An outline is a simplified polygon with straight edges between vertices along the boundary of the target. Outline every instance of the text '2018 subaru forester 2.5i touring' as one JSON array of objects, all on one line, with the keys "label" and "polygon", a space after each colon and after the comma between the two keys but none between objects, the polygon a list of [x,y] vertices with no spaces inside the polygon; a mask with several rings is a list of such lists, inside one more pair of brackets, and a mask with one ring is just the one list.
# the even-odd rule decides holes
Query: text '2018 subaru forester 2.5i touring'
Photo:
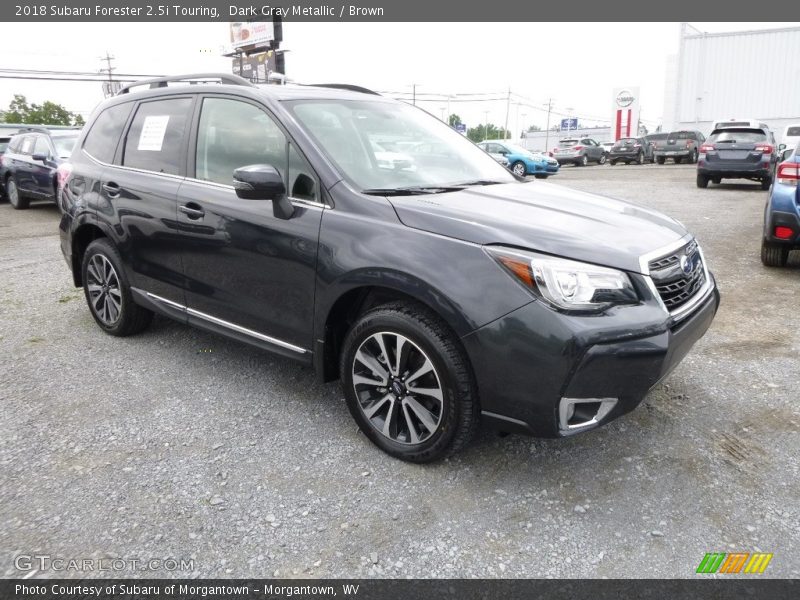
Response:
[{"label": "text '2018 subaru forester 2.5i touring'", "polygon": [[[506,431],[556,437],[588,430],[632,410],[681,360],[712,323],[720,299],[714,281],[697,241],[676,220],[640,206],[515,177],[470,141],[420,109],[350,86],[256,86],[234,76],[207,74],[147,81],[148,90],[130,86],[95,110],[67,166],[60,171],[61,246],[77,287],[82,285],[92,316],[103,331],[120,337],[141,331],[157,313],[288,356],[311,366],[322,381],[341,379],[350,412],[368,438],[389,454],[409,461],[428,462],[464,446],[481,421]],[[406,159],[389,163],[378,160],[375,148],[389,147]]]}]

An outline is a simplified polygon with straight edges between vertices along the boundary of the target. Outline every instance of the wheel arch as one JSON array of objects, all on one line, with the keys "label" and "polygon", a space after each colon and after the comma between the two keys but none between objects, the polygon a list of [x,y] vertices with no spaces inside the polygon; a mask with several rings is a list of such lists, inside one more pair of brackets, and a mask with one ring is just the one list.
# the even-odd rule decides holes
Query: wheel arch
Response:
[{"label": "wheel arch", "polygon": [[111,237],[96,222],[92,221],[81,223],[74,231],[71,238],[71,268],[75,287],[81,287],[83,283],[82,280],[82,263],[85,252],[91,242],[97,239]]},{"label": "wheel arch", "polygon": [[339,379],[338,362],[345,335],[361,314],[374,307],[396,301],[416,302],[424,306],[444,321],[458,339],[472,330],[468,321],[455,304],[438,291],[412,276],[393,273],[391,279],[385,276],[378,281],[365,281],[341,290],[338,295],[318,310],[318,322],[314,339],[314,365],[319,379],[324,382]]}]

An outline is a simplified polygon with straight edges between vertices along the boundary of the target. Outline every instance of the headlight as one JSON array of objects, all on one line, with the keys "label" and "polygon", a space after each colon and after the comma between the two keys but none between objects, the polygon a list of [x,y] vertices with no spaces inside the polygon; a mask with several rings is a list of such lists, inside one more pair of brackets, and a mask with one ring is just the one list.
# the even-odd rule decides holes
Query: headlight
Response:
[{"label": "headlight", "polygon": [[486,247],[486,251],[511,275],[534,294],[556,308],[573,311],[599,311],[616,304],[634,304],[638,302],[638,297],[627,274],[618,270],[536,253],[500,247]]}]

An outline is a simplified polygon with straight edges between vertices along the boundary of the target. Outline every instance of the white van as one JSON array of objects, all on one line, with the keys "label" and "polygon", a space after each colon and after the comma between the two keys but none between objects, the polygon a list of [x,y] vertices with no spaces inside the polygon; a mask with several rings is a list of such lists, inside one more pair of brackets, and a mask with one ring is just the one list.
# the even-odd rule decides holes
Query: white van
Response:
[{"label": "white van", "polygon": [[781,143],[786,145],[787,148],[796,148],[800,142],[800,123],[796,123],[787,126],[784,131],[781,141]]},{"label": "white van", "polygon": [[718,120],[713,122],[712,131],[718,129],[734,127],[737,128],[751,128],[762,129],[766,131],[770,129],[768,125],[756,119],[742,119],[730,118],[732,119]]}]

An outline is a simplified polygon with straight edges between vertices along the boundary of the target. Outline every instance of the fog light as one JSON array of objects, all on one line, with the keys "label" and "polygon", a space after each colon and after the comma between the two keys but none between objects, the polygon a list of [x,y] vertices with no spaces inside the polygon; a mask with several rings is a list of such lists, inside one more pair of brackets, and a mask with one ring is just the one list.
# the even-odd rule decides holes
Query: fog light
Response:
[{"label": "fog light", "polygon": [[790,239],[793,235],[793,231],[791,228],[783,226],[776,226],[774,233],[775,237],[779,239]]},{"label": "fog light", "polygon": [[559,407],[559,425],[562,436],[598,425],[611,411],[619,400],[615,398],[562,398]]}]

